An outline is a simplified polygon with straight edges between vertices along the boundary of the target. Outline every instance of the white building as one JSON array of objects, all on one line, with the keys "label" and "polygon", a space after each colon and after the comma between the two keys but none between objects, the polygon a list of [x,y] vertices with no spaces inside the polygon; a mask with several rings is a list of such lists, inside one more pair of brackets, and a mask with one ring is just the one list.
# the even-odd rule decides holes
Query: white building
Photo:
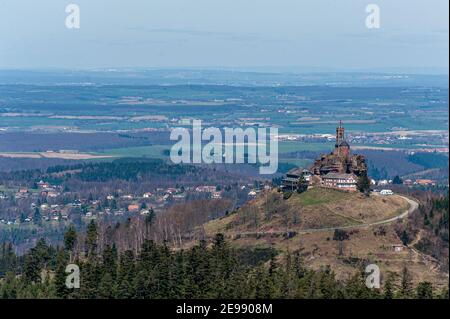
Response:
[{"label": "white building", "polygon": [[340,189],[345,190],[355,191],[356,189],[357,179],[356,175],[352,174],[330,173],[328,173],[328,174],[322,177],[322,185],[325,187]]}]

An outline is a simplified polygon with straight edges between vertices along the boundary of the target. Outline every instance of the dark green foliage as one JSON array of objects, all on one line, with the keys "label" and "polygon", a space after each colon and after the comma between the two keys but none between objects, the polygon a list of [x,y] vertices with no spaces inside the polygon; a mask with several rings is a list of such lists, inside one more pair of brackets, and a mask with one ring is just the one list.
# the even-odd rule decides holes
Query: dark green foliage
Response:
[{"label": "dark green foliage", "polygon": [[[82,165],[82,171],[74,175],[83,181],[89,181],[102,182],[114,179],[121,179],[134,182],[137,182],[143,179],[148,175],[157,173],[166,177],[182,175],[192,173],[198,170],[192,166],[170,165],[161,160],[153,159],[128,159],[124,158],[108,163],[93,163]],[[69,169],[71,167],[57,167],[52,169],[62,171]]]},{"label": "dark green foliage", "polygon": [[393,273],[389,273],[387,277],[386,281],[384,285],[384,290],[383,295],[384,299],[392,299],[394,298],[394,294],[395,286],[394,288],[395,282],[395,274]]},{"label": "dark green foliage", "polygon": [[367,173],[364,173],[360,176],[359,176],[356,187],[357,187],[358,191],[362,192],[360,193],[368,194],[370,191],[370,181],[367,175]]},{"label": "dark green foliage", "polygon": [[297,187],[297,193],[301,193],[305,192],[308,188],[308,183],[305,179],[303,175],[302,175],[298,182]]},{"label": "dark green foliage", "polygon": [[87,227],[86,234],[86,242],[85,244],[86,252],[88,256],[92,256],[96,254],[97,244],[98,235],[97,226],[93,220],[92,220]]},{"label": "dark green foliage", "polygon": [[449,166],[449,158],[446,156],[442,154],[436,153],[416,153],[414,154],[409,156],[408,159],[411,163],[417,164],[422,166],[427,169],[430,168],[445,168]]},{"label": "dark green foliage", "polygon": [[25,256],[24,263],[24,278],[27,283],[36,283],[41,282],[42,279],[41,272],[50,270],[52,266],[52,261],[54,261],[56,253],[54,249],[46,244],[45,239],[40,239],[37,243],[35,247]]},{"label": "dark green foliage", "polygon": [[422,282],[420,283],[419,283],[416,290],[417,290],[416,295],[417,293],[417,299],[433,299],[433,291],[432,284],[428,282]]},{"label": "dark green foliage", "polygon": [[[269,249],[242,250],[232,248],[225,240],[224,235],[218,234],[210,245],[203,241],[188,250],[172,251],[165,245],[158,245],[148,240],[144,241],[138,253],[128,250],[123,251],[119,257],[116,247],[108,245],[96,254],[86,254],[83,259],[73,261],[81,268],[81,288],[76,290],[67,289],[65,285],[66,276],[65,269],[68,263],[69,253],[64,249],[55,250],[45,244],[42,240],[26,255],[23,269],[16,266],[16,257],[5,244],[0,259],[0,265],[8,265],[0,281],[0,298],[97,298],[108,299],[119,298],[123,299],[194,298],[318,298],[334,299],[349,298],[433,298],[431,283],[421,283],[414,289],[408,270],[404,268],[397,290],[394,275],[389,276],[382,290],[367,288],[365,284],[365,273],[360,271],[346,281],[337,280],[330,266],[317,271],[305,268],[299,251],[285,252],[282,256]],[[90,230],[92,236],[89,245],[93,249],[96,228],[93,223]],[[54,275],[41,282],[42,269]],[[449,293],[444,291],[436,297],[444,298]],[[12,270],[22,275],[17,277]]]},{"label": "dark green foliage", "polygon": [[17,258],[14,251],[13,247],[14,246],[10,243],[3,242],[1,247],[0,254],[0,278],[5,275],[7,271],[14,270],[16,269],[17,263]]},{"label": "dark green foliage", "polygon": [[403,182],[401,178],[397,175],[396,175],[393,180],[392,183],[398,185],[402,184]]},{"label": "dark green foliage", "polygon": [[66,283],[66,278],[67,274],[66,274],[65,270],[68,264],[68,258],[67,253],[63,250],[59,250],[57,254],[55,276],[54,281],[55,289],[57,297],[66,299],[70,292],[68,288],[67,290]]},{"label": "dark green foliage", "polygon": [[339,229],[335,229],[333,237],[333,240],[337,241],[341,241],[349,239],[349,235],[345,230]]},{"label": "dark green foliage", "polygon": [[409,236],[407,232],[406,231],[405,229],[402,233],[401,238],[400,238],[404,246],[405,244],[405,246],[408,245],[409,241]]},{"label": "dark green foliage", "polygon": [[42,223],[42,218],[39,208],[36,207],[33,215],[33,222],[37,225],[41,225]]},{"label": "dark green foliage", "polygon": [[72,251],[74,247],[77,238],[77,234],[74,226],[72,225],[68,227],[64,235],[64,246],[67,251]]},{"label": "dark green foliage", "polygon": [[150,208],[149,213],[150,214],[146,215],[145,220],[145,224],[148,226],[152,226],[153,223],[156,216],[154,211],[153,208]]},{"label": "dark green foliage", "polygon": [[135,293],[134,280],[136,273],[135,264],[133,252],[127,249],[120,257],[120,259],[117,277],[117,297],[123,299],[128,299],[133,297]]},{"label": "dark green foliage", "polygon": [[400,293],[401,297],[406,298],[411,298],[413,294],[413,290],[412,277],[409,271],[406,266],[404,266],[402,271],[401,278]]}]

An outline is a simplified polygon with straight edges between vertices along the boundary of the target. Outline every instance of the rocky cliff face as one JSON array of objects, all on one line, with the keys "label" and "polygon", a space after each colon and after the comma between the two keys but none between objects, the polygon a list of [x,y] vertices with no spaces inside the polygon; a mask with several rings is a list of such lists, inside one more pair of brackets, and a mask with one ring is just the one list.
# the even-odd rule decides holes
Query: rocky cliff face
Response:
[{"label": "rocky cliff face", "polygon": [[332,154],[322,155],[320,159],[315,160],[314,164],[311,166],[310,171],[315,175],[325,175],[331,172],[338,173],[352,173],[358,176],[362,174],[367,172],[367,166],[366,161],[364,156],[356,154],[348,157],[341,157],[331,153]]}]

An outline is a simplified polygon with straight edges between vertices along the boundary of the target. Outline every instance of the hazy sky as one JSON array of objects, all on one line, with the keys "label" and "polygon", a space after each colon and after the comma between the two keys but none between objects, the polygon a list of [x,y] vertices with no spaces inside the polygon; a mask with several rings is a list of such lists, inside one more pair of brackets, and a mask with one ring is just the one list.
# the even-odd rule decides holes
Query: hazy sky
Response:
[{"label": "hazy sky", "polygon": [[[448,68],[448,20],[449,0],[443,0],[91,0],[0,0],[0,68],[96,68],[119,67],[231,67],[288,66],[327,67],[341,69],[360,69],[400,67],[413,67],[417,68],[440,67]],[[71,3],[78,4],[81,10],[81,28],[69,30],[65,25],[65,6]],[[380,29],[368,29],[365,24],[366,14],[365,7],[371,3],[379,4],[381,19]]]}]

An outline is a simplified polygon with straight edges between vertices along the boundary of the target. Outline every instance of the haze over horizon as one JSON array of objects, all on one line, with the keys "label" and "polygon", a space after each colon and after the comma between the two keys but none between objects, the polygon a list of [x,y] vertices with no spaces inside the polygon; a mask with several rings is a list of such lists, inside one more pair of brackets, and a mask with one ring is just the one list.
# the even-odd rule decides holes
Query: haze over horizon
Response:
[{"label": "haze over horizon", "polygon": [[356,0],[347,0],[340,2],[329,0],[302,2],[292,0],[232,1],[218,0],[213,2],[205,0],[188,1],[178,0],[157,0],[150,2],[131,0],[126,5],[120,0],[99,0],[94,2],[85,0],[73,0],[80,8],[81,29],[67,29],[65,25],[66,14],[65,7],[71,2],[40,1],[38,6],[31,0],[2,0],[0,4],[0,69],[46,69],[145,68],[204,68],[282,70],[318,70],[341,71],[364,70],[415,70],[421,73],[448,73],[448,2],[440,0],[424,1],[399,0],[394,2],[385,0],[374,1],[380,8],[380,29],[368,29],[365,24],[367,3]]}]

